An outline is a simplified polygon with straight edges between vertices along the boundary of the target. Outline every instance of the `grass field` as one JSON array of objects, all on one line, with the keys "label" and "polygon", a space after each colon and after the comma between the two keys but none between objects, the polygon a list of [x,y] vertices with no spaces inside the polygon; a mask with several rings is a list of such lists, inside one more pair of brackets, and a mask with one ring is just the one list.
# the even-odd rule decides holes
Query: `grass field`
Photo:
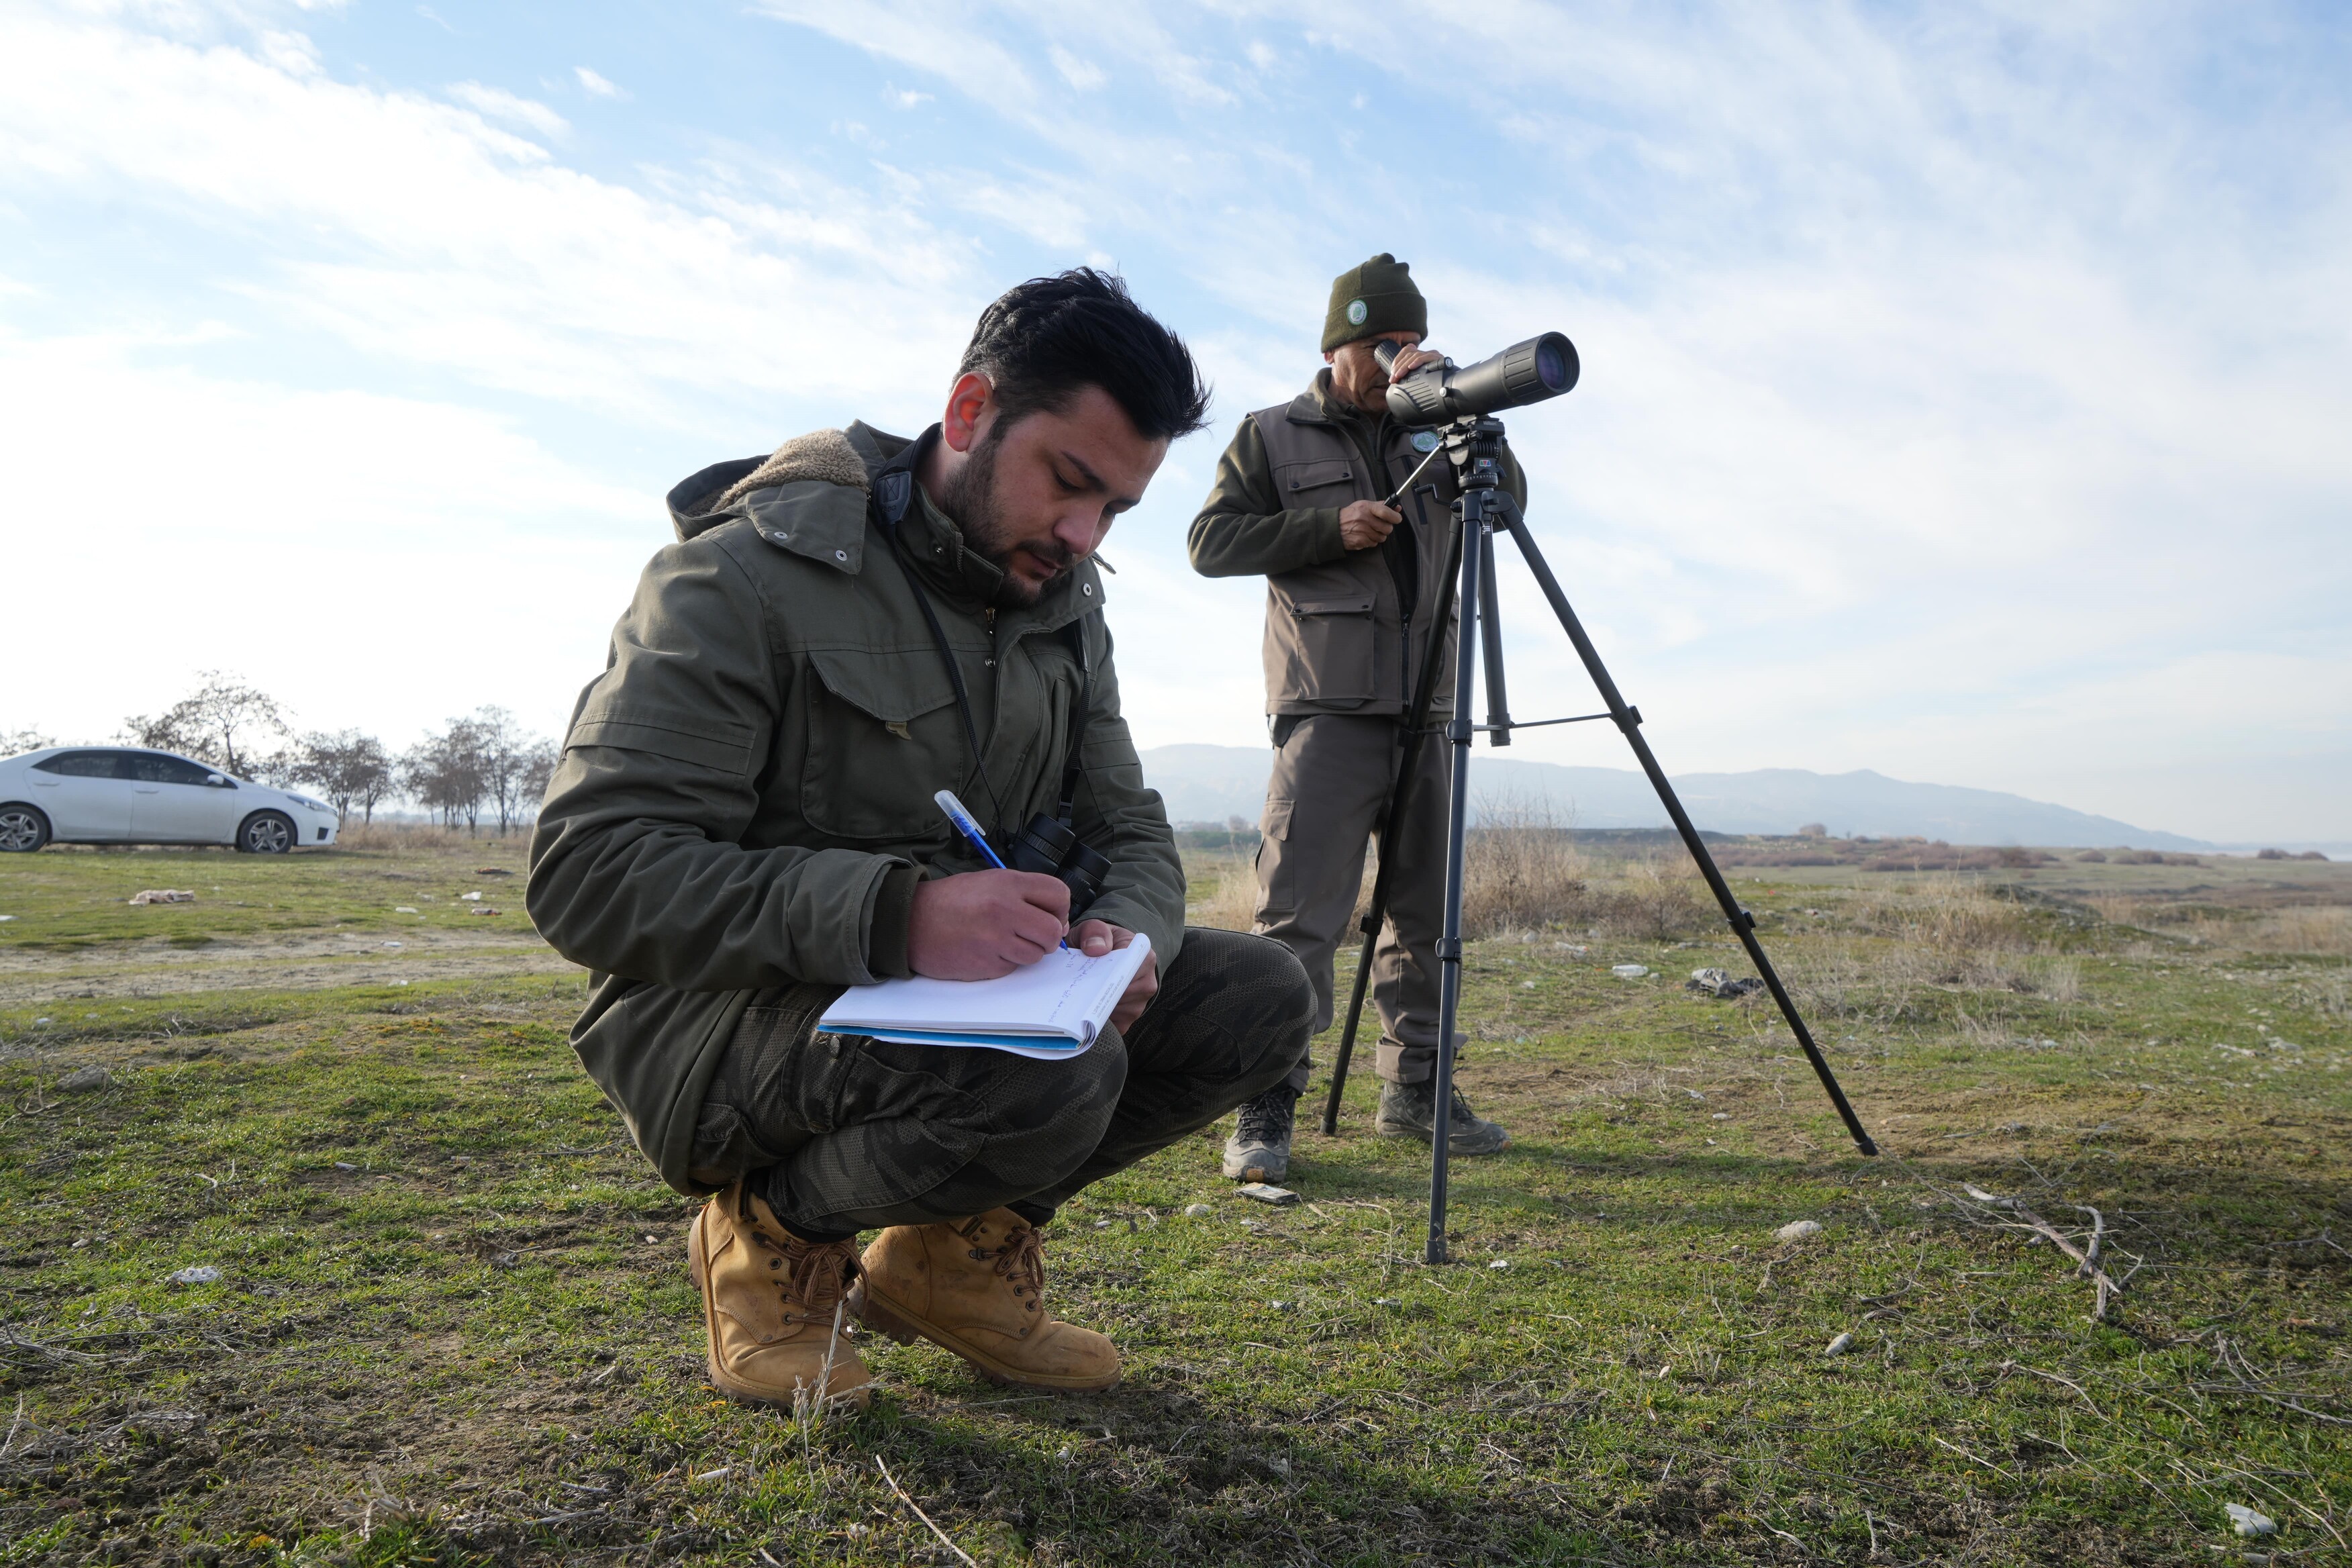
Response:
[{"label": "grass field", "polygon": [[[1840,868],[1741,868],[1736,874],[1885,1157],[1857,1157],[1769,1010],[1685,992],[1683,974],[1738,955],[1691,907],[1673,867],[1591,863],[1570,925],[1484,939],[1472,949],[1465,1087],[1517,1135],[1505,1155],[1456,1164],[1450,1267],[1421,1266],[1426,1152],[1370,1134],[1370,1079],[1351,1084],[1342,1137],[1302,1136],[1296,1209],[1251,1205],[1216,1178],[1218,1129],[1083,1195],[1048,1233],[1049,1300],[1118,1340],[1129,1371],[1110,1394],[1034,1397],[988,1386],[935,1348],[868,1343],[884,1390],[869,1414],[807,1423],[718,1402],[701,1380],[699,1317],[683,1264],[689,1203],[656,1184],[564,1045],[583,981],[532,937],[519,903],[521,845],[384,835],[376,847],[268,860],[210,852],[52,852],[0,866],[0,1563],[2311,1563],[2352,1561],[2352,868],[2312,864],[2087,865],[1906,878]],[[2116,1298],[2102,1322],[2076,1266],[1973,1184],[2084,1241],[2095,1209]],[[1230,864],[1203,859],[1196,896],[1230,912]],[[2275,1520],[2275,1535],[2233,1536],[2231,1503]],[[194,904],[131,908],[131,892],[194,889]]]}]

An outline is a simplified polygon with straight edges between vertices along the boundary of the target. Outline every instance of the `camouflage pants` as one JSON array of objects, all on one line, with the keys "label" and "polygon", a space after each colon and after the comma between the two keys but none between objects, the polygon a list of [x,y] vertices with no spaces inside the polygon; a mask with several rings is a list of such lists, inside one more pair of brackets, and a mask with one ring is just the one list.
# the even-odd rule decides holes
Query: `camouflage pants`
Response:
[{"label": "camouflage pants", "polygon": [[715,1188],[744,1177],[789,1227],[807,1237],[836,1236],[878,1226],[958,1218],[1009,1205],[1039,1225],[1070,1194],[1202,1128],[1286,1076],[1303,1055],[1315,1021],[1316,997],[1299,964],[1279,942],[1243,933],[1191,928],[1151,1005],[1127,1037],[1108,1028],[1087,1052],[1073,1059],[1036,1060],[987,1049],[935,1047],[815,1032],[814,1022],[839,988],[793,985],[759,994],[735,1032],[697,1120],[692,1179]]}]

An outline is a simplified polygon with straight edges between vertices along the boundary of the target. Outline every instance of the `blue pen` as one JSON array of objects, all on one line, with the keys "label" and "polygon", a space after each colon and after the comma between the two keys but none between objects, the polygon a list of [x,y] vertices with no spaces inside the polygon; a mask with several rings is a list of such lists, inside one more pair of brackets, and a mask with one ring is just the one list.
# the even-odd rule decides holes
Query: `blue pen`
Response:
[{"label": "blue pen", "polygon": [[1001,869],[1009,869],[989,844],[976,821],[951,791],[943,789],[935,793],[934,799],[951,823],[992,866]]},{"label": "blue pen", "polygon": [[[995,868],[1010,869],[990,846],[976,821],[951,791],[943,789],[935,793],[934,800],[953,825]],[[1068,944],[1066,939],[1060,945],[1067,950]]]}]

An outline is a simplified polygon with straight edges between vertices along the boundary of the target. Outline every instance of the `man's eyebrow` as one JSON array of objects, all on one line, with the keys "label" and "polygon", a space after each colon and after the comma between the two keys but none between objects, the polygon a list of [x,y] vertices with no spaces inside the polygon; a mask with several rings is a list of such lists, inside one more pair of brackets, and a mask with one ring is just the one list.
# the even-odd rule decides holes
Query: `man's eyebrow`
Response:
[{"label": "man's eyebrow", "polygon": [[[1064,450],[1059,453],[1060,458],[1077,470],[1085,480],[1097,490],[1107,490],[1110,488],[1085,461],[1070,451]],[[1123,509],[1130,509],[1139,503],[1140,497],[1113,497],[1113,504]]]}]

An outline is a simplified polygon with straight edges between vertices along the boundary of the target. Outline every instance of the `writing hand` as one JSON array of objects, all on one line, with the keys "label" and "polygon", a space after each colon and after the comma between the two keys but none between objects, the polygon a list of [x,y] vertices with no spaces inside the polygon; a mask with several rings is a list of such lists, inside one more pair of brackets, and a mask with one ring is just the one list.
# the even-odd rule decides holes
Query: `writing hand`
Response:
[{"label": "writing hand", "polygon": [[[1147,954],[1109,1019],[1123,1034],[1139,1018],[1158,991],[1157,952]],[[1135,932],[1101,921],[1085,921],[1071,931],[1071,943],[1087,957],[1097,957],[1131,945]]]},{"label": "writing hand", "polygon": [[1069,889],[1055,877],[1015,871],[992,869],[921,881],[915,890],[908,940],[908,963],[914,973],[951,980],[982,980],[1001,977],[1056,950],[1067,928]]}]

